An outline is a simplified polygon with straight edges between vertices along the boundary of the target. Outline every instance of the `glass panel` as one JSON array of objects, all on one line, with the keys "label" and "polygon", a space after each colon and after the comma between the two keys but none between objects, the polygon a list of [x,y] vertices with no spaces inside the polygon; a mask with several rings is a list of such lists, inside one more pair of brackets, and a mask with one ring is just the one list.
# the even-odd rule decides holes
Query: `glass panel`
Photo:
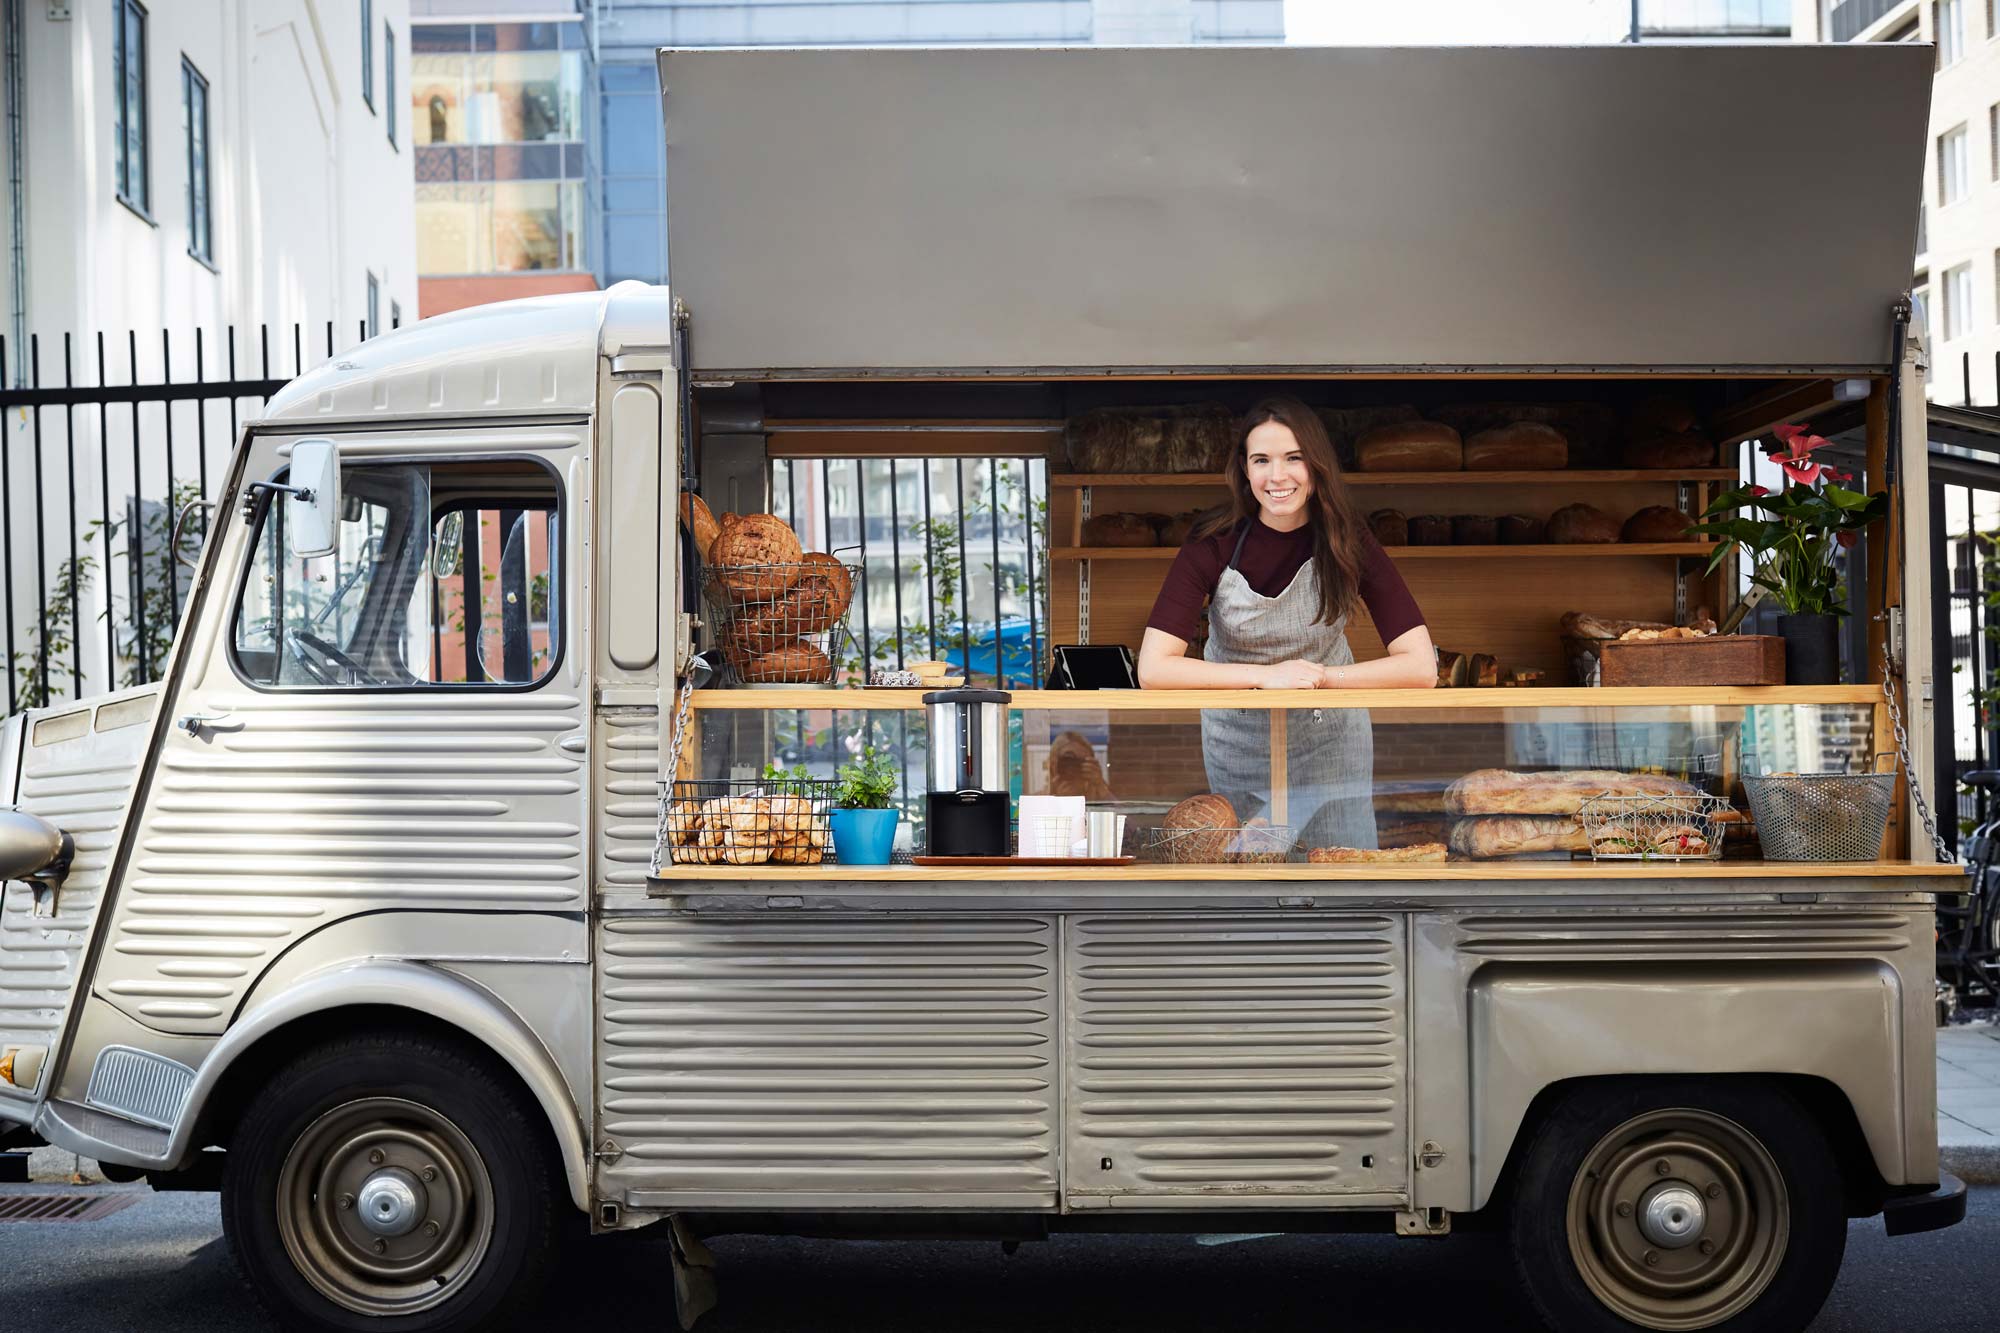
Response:
[{"label": "glass panel", "polygon": [[613,175],[657,177],[660,172],[663,143],[659,103],[654,97],[613,96],[604,98],[603,105],[605,135],[603,148],[605,173]]},{"label": "glass panel", "polygon": [[413,55],[419,53],[470,53],[472,49],[472,24],[426,23],[413,24],[410,35],[410,44]]},{"label": "glass panel", "polygon": [[608,215],[605,221],[607,253],[605,259],[607,282],[635,279],[650,282],[664,281],[663,247],[660,236],[660,223],[658,214]]},{"label": "glass panel", "polygon": [[418,145],[465,142],[464,111],[469,75],[470,57],[461,55],[413,54],[411,58],[411,83],[413,138]]},{"label": "glass panel", "polygon": [[493,269],[492,234],[492,186],[467,184],[415,186],[418,271],[429,275],[489,272]]},{"label": "glass panel", "polygon": [[123,117],[125,159],[120,179],[126,196],[141,209],[150,208],[147,142],[148,129],[145,89],[145,74],[147,55],[144,12],[128,2],[123,9],[124,30]]},{"label": "glass panel", "polygon": [[568,254],[575,246],[566,244],[564,194],[575,189],[552,182],[502,182],[490,187],[493,199],[493,267],[504,272],[569,268]]}]

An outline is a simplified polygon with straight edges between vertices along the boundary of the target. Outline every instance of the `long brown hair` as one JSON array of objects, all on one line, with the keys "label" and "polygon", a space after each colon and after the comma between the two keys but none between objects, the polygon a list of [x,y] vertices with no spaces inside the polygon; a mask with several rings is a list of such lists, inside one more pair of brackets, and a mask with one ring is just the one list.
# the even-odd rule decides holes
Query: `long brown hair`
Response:
[{"label": "long brown hair", "polygon": [[1297,441],[1313,483],[1309,503],[1309,525],[1312,532],[1312,559],[1321,599],[1316,621],[1331,625],[1355,608],[1364,562],[1364,525],[1345,484],[1331,439],[1316,411],[1289,395],[1261,399],[1243,418],[1224,470],[1232,502],[1202,525],[1198,535],[1209,536],[1258,519],[1260,508],[1246,475],[1247,441],[1252,429],[1271,421],[1287,426]]}]

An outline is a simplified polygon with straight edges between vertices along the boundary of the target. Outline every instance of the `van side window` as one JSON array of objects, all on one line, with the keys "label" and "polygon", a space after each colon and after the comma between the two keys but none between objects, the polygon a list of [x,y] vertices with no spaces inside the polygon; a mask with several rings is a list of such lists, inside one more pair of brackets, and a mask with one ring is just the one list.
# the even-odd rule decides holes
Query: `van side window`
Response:
[{"label": "van side window", "polygon": [[236,670],[247,682],[267,688],[312,690],[519,687],[537,683],[551,672],[560,650],[559,488],[553,473],[529,461],[481,464],[376,464],[343,467],[343,512],[337,551],[323,557],[301,558],[288,545],[281,498],[263,504],[234,620],[232,653]]}]

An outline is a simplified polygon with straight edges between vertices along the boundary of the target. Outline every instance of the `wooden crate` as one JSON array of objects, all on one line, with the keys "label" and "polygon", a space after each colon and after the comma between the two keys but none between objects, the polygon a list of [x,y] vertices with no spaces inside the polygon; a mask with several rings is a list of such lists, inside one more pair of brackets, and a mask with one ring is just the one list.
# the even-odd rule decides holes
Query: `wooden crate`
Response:
[{"label": "wooden crate", "polygon": [[1610,641],[1601,645],[1601,684],[1606,687],[1633,686],[1779,685],[1785,684],[1784,640],[1776,636],[1718,635],[1698,640]]}]

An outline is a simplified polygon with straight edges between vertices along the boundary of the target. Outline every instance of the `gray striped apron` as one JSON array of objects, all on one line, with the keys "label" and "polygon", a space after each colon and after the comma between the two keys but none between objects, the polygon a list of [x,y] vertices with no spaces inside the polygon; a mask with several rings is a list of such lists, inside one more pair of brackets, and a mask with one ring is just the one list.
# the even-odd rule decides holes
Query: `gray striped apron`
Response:
[{"label": "gray striped apron", "polygon": [[[1372,726],[1367,711],[1350,709],[1298,709],[1287,711],[1287,824],[1296,831],[1300,850],[1323,846],[1375,848]],[[1308,559],[1281,593],[1269,598],[1253,590],[1236,566],[1249,531],[1246,523],[1211,599],[1204,659],[1211,662],[1273,664],[1298,658],[1331,667],[1352,664],[1355,660],[1344,632],[1346,616],[1332,624],[1317,623],[1319,592],[1314,564]],[[1230,799],[1243,820],[1258,815],[1278,824],[1271,807],[1271,711],[1204,708],[1201,717],[1204,757],[1209,789]]]}]

